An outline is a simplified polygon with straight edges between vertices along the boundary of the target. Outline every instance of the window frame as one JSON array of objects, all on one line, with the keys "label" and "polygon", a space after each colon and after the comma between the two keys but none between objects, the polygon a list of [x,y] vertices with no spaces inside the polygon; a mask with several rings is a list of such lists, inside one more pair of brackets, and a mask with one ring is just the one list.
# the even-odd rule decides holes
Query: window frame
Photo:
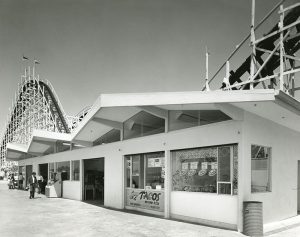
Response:
[{"label": "window frame", "polygon": [[[251,161],[250,170],[251,177],[250,180],[250,190],[251,194],[256,194],[271,193],[272,191],[272,146],[262,145],[255,144],[251,144],[250,149],[250,163]],[[270,190],[263,191],[259,191],[253,192],[252,189],[252,176],[253,178],[252,171],[252,146],[257,146],[269,149],[268,166],[267,164],[268,172],[268,178],[269,188],[268,186],[266,187]]]},{"label": "window frame", "polygon": [[[194,193],[201,193],[221,195],[229,195],[231,196],[236,195],[238,194],[234,194],[233,185],[234,173],[233,175],[234,169],[234,146],[237,146],[238,148],[238,143],[235,143],[231,144],[227,144],[215,145],[211,146],[197,147],[182,149],[174,150],[170,150],[171,154],[171,175],[173,175],[173,164],[174,166],[172,152],[174,152],[182,150],[204,149],[207,148],[216,148],[217,150],[217,159],[216,161],[218,165],[218,169],[219,169],[219,152],[219,148],[224,147],[229,147],[230,149],[230,181],[218,181],[219,179],[219,170],[218,170],[217,169],[216,180],[216,192],[211,192],[213,193],[207,192],[200,192],[202,191],[196,192],[191,192]],[[230,184],[230,194],[222,193],[219,192],[219,184]],[[188,191],[180,190],[175,190],[174,191],[173,186],[171,183],[171,192],[186,192]]]},{"label": "window frame", "polygon": [[[163,157],[165,160],[164,162],[166,162],[166,159],[165,151],[158,151],[156,152],[141,153],[137,154],[124,155],[125,176],[125,188],[132,189],[142,189],[146,190],[146,177],[147,173],[146,168],[147,170],[147,164],[146,164],[148,160],[146,156],[146,154],[157,153],[163,153],[164,156]],[[132,157],[136,155],[140,155],[139,160],[143,159],[144,160],[143,169],[143,173],[141,173],[141,169],[140,172],[140,176],[143,174],[143,184],[139,183],[139,186],[141,186],[144,188],[133,188],[132,185],[132,172],[133,166]],[[126,163],[128,158],[129,158],[130,164],[130,176],[129,180],[130,184],[128,188],[127,183],[127,163]],[[162,190],[155,189],[151,189],[151,190],[164,191],[166,182],[165,181],[166,178],[164,178],[164,187],[160,189]],[[160,158],[162,158],[161,156]],[[140,165],[140,162],[139,163]]]}]

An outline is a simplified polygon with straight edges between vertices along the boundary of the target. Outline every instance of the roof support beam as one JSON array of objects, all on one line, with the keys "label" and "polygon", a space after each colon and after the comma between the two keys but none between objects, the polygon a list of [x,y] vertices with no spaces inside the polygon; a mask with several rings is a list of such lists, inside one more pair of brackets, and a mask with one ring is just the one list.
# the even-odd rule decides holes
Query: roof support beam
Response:
[{"label": "roof support beam", "polygon": [[93,121],[107,126],[120,130],[122,130],[123,126],[124,125],[120,122],[115,121],[101,118],[97,117],[95,117],[91,120]]},{"label": "roof support beam", "polygon": [[161,118],[166,119],[168,118],[168,111],[164,109],[159,108],[154,106],[138,106],[138,108],[143,110],[153,115]]},{"label": "roof support beam", "polygon": [[31,142],[34,143],[38,143],[39,144],[51,146],[55,144],[57,142],[55,141],[51,141],[39,140],[35,140]]},{"label": "roof support beam", "polygon": [[230,117],[234,120],[242,121],[244,118],[244,114],[243,110],[232,105],[227,103],[214,103],[215,107],[220,110],[224,113]]},{"label": "roof support beam", "polygon": [[92,147],[93,146],[93,142],[91,142],[80,140],[73,140],[72,143],[78,144],[83,146],[86,147]]}]

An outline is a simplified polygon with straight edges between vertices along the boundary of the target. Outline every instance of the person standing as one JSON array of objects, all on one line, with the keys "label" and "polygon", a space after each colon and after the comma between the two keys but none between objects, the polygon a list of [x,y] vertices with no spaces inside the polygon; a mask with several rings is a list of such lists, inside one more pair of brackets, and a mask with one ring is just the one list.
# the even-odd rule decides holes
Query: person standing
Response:
[{"label": "person standing", "polygon": [[30,197],[28,198],[33,199],[34,199],[35,189],[36,185],[37,187],[37,182],[36,173],[34,172],[32,172],[32,174],[28,179],[30,193]]},{"label": "person standing", "polygon": [[23,189],[23,177],[22,173],[19,173],[18,182],[19,180],[19,187],[18,185],[19,189]]}]

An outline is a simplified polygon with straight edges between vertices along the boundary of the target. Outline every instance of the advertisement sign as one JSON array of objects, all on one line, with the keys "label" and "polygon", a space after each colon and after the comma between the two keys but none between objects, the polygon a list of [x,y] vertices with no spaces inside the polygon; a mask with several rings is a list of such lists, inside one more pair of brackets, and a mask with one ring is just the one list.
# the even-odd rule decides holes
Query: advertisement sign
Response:
[{"label": "advertisement sign", "polygon": [[164,167],[164,157],[160,157],[156,158],[148,158],[148,168],[155,167]]},{"label": "advertisement sign", "polygon": [[126,190],[126,205],[129,206],[139,208],[162,212],[164,211],[164,191],[159,191],[152,189],[133,189],[129,188],[127,189]]},{"label": "advertisement sign", "polygon": [[198,167],[198,162],[190,162],[190,169],[197,169]]},{"label": "advertisement sign", "polygon": [[183,162],[182,165],[182,170],[188,170],[188,164],[190,163],[186,162]]}]

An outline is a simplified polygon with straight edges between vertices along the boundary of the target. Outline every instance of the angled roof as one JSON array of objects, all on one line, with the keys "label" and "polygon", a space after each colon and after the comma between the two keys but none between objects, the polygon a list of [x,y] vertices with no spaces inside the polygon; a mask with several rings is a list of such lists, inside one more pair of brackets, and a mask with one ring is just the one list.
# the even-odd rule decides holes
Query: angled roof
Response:
[{"label": "angled roof", "polygon": [[[225,91],[221,90],[213,91],[168,92],[138,93],[101,94],[97,99],[89,112],[72,134],[68,134],[40,131],[34,131],[32,138],[25,152],[33,154],[43,154],[49,144],[59,141],[71,142],[87,146],[92,146],[93,141],[105,134],[112,129],[117,129],[121,130],[123,122],[127,120],[142,110],[163,118],[167,118],[168,110],[220,110],[235,120],[243,120],[243,110],[256,114],[262,117],[280,124],[296,131],[300,131],[300,123],[298,123],[300,116],[300,102],[281,91],[270,89],[256,89],[254,90],[239,90]],[[15,150],[22,153],[25,149],[15,145]],[[12,152],[13,146],[9,145],[9,152]]]}]

